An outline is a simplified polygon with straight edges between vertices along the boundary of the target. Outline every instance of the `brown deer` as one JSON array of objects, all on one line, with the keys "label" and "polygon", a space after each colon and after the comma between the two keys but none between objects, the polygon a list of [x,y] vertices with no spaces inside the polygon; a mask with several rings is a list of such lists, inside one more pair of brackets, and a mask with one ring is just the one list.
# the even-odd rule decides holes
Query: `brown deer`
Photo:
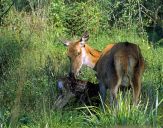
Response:
[{"label": "brown deer", "polygon": [[131,86],[133,89],[133,102],[136,106],[140,94],[141,86],[141,79],[144,69],[144,60],[139,47],[135,44],[127,42],[122,42],[108,45],[103,51],[99,51],[92,48],[88,45],[86,43],[89,38],[89,37],[88,33],[84,33],[80,40],[79,40],[73,42],[69,41],[65,41],[64,44],[68,47],[68,51],[67,54],[70,60],[70,72],[74,74],[75,78],[77,76],[83,64],[95,70],[97,74],[97,78],[99,82],[100,92],[101,97],[103,102],[105,102],[107,89],[109,89],[110,95],[110,102],[113,103],[113,101],[117,102],[116,98],[117,92],[120,86],[122,86],[126,87]]},{"label": "brown deer", "polygon": [[52,106],[56,109],[61,109],[66,105],[69,103],[72,103],[73,99],[75,99],[75,101],[79,103],[83,103],[87,105],[91,105],[98,106],[100,103],[99,92],[99,88],[98,84],[95,84],[90,82],[77,79],[75,79],[73,75],[69,74],[69,76],[60,78],[58,79],[57,80],[56,86],[58,91],[58,95],[54,103],[54,106]]}]

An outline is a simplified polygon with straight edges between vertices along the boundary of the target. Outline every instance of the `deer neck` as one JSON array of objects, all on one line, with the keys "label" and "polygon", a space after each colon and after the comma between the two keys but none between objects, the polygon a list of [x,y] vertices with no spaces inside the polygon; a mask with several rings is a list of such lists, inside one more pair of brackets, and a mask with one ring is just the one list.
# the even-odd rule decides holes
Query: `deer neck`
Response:
[{"label": "deer neck", "polygon": [[101,51],[99,51],[95,49],[92,48],[86,44],[85,43],[85,47],[82,48],[83,56],[82,55],[83,60],[83,64],[91,68],[94,68],[101,54]]}]

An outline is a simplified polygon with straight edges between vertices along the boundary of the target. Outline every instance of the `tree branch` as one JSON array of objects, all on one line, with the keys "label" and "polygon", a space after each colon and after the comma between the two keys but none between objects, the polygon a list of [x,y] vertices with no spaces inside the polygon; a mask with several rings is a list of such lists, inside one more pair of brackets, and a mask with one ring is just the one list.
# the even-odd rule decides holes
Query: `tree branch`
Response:
[{"label": "tree branch", "polygon": [[9,7],[0,17],[0,19],[9,11],[12,6],[13,6],[14,2],[12,2],[12,3]]}]

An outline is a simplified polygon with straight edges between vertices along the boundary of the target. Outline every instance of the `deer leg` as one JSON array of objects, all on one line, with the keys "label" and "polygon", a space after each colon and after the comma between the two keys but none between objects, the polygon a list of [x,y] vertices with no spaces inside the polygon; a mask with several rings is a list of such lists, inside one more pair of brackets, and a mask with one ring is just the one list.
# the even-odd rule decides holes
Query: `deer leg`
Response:
[{"label": "deer leg", "polygon": [[[114,103],[116,107],[118,105],[117,98],[118,88],[120,87],[122,79],[120,78],[119,77],[117,84],[116,85],[114,84],[112,85],[112,89],[110,91],[110,105],[114,105],[112,104]],[[114,83],[114,82],[113,81],[113,83]]]},{"label": "deer leg", "polygon": [[102,104],[104,104],[106,99],[106,88],[104,84],[100,82],[99,81],[100,94],[102,102]]},{"label": "deer leg", "polygon": [[118,106],[117,97],[117,95],[118,89],[113,89],[111,90],[110,91],[110,98],[109,103],[110,101],[110,106],[113,107],[115,106],[116,108]]},{"label": "deer leg", "polygon": [[135,66],[135,71],[133,81],[133,104],[136,105],[137,105],[140,93],[141,89],[141,78],[144,71],[144,58],[143,60],[142,56],[140,56],[139,64],[136,68]]},{"label": "deer leg", "polygon": [[133,104],[136,105],[137,105],[140,93],[141,87],[141,77],[140,76],[136,74],[133,81]]}]

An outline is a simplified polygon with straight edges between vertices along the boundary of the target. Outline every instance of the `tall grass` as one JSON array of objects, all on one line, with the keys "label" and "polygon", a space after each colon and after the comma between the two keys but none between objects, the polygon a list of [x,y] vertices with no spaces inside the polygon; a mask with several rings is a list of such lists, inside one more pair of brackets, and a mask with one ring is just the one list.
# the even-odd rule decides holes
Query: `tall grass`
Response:
[{"label": "tall grass", "polygon": [[[109,127],[114,126],[119,127],[117,126],[134,127],[160,127],[157,123],[159,118],[158,114],[156,117],[157,112],[156,112],[159,106],[162,102],[163,100],[160,101],[158,106],[151,109],[149,105],[149,101],[146,101],[148,102],[142,104],[141,101],[136,107],[132,105],[131,104],[131,96],[130,92],[127,92],[125,96],[122,96],[122,93],[119,93],[118,97],[119,101],[118,107],[115,107],[113,108],[106,105],[106,108],[104,112],[98,108],[87,107],[79,108],[77,109],[84,109],[88,110],[87,114],[85,113],[84,112],[85,118],[86,122],[87,120],[87,125],[91,127]],[[156,105],[157,103],[157,99],[155,103]]]},{"label": "tall grass", "polygon": [[[59,42],[59,38],[66,36],[70,38],[69,34],[65,35],[64,28],[57,28],[56,24],[49,23],[48,18],[42,13],[33,12],[30,15],[25,12],[17,12],[14,8],[8,15],[8,23],[6,27],[1,27],[0,30],[0,81],[0,126],[6,127],[21,127],[37,128],[44,127],[48,128],[55,127],[67,128],[72,127],[110,127],[123,125],[124,126],[154,127],[158,127],[162,125],[163,102],[162,104],[163,96],[163,47],[158,47],[154,48],[149,44],[147,34],[139,34],[135,26],[129,29],[111,28],[104,32],[100,31],[100,33],[97,32],[90,34],[90,39],[88,42],[89,45],[101,51],[107,44],[125,41],[133,42],[139,45],[141,49],[146,62],[145,72],[142,79],[142,90],[140,102],[137,107],[133,107],[131,101],[132,95],[128,91],[124,98],[121,93],[118,94],[119,106],[118,108],[110,108],[107,101],[107,105],[105,113],[99,108],[93,106],[73,105],[66,106],[62,111],[53,110],[52,107],[56,94],[55,85],[56,87],[56,79],[60,76],[64,76],[68,73],[69,67],[69,62],[66,55],[66,47]],[[97,82],[94,71],[86,67],[83,67],[79,78],[93,82]],[[93,21],[98,21],[99,13],[97,16]],[[94,26],[94,22],[88,22]],[[86,6],[83,2],[79,4]],[[96,8],[94,13],[96,13],[98,9]],[[93,29],[89,26],[88,30]]]}]

